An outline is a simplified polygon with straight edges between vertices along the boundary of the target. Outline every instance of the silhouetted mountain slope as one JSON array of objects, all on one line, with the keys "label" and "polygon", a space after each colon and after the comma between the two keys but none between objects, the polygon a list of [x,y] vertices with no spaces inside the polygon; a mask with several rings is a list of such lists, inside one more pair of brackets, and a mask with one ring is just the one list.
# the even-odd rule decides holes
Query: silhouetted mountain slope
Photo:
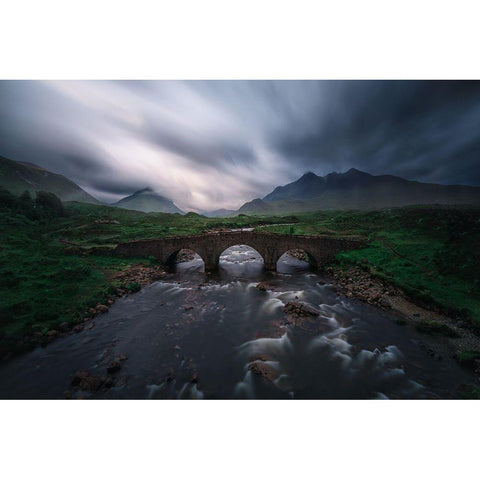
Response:
[{"label": "silhouetted mountain slope", "polygon": [[18,195],[27,190],[32,194],[38,191],[44,191],[53,193],[59,197],[62,201],[76,201],[88,203],[100,203],[93,197],[72,181],[62,175],[53,173],[41,167],[28,162],[17,162],[0,156],[0,186]]},{"label": "silhouetted mountain slope", "polygon": [[361,209],[380,208],[419,204],[480,204],[480,187],[476,187],[457,185],[445,185],[433,184],[411,181],[392,175],[383,175],[375,176],[352,168],[344,173],[332,173],[322,177],[309,172],[294,182],[277,188],[263,198],[276,211],[301,211],[321,209]]},{"label": "silhouetted mountain slope", "polygon": [[273,210],[272,206],[266,202],[258,198],[244,204],[238,209],[237,213],[268,213]]}]

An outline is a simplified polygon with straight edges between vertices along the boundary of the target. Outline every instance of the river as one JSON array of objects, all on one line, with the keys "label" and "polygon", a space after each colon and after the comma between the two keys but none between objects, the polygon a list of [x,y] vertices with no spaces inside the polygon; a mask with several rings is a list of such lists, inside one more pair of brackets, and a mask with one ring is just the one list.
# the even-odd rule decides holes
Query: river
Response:
[{"label": "river", "polygon": [[[235,246],[223,253],[219,273],[208,275],[201,271],[203,263],[199,258],[177,265],[176,272],[134,294],[117,300],[107,313],[98,316],[82,331],[54,341],[48,345],[13,359],[0,367],[0,398],[14,398],[217,399],[243,398],[324,399],[451,398],[460,385],[471,381],[471,374],[442,352],[433,352],[410,326],[397,324],[396,314],[338,295],[329,280],[309,270],[308,264],[289,256],[282,257],[277,272],[265,272],[259,254],[245,246]],[[305,302],[319,311],[319,315],[291,322],[283,307],[291,301]],[[265,292],[255,287],[262,281],[269,287]]]}]

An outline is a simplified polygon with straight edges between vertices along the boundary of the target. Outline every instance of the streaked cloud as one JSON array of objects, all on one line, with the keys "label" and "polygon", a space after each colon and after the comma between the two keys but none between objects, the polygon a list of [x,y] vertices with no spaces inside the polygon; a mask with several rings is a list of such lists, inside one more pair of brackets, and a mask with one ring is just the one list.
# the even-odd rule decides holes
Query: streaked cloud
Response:
[{"label": "streaked cloud", "polygon": [[263,196],[276,186],[292,181],[308,170],[323,174],[355,167],[374,174],[389,173],[416,180],[446,183],[480,184],[480,82],[237,81],[5,81],[0,83],[0,154],[16,160],[33,162],[67,176],[101,200],[111,202],[147,186],[170,198],[183,210],[235,208],[255,197]]}]

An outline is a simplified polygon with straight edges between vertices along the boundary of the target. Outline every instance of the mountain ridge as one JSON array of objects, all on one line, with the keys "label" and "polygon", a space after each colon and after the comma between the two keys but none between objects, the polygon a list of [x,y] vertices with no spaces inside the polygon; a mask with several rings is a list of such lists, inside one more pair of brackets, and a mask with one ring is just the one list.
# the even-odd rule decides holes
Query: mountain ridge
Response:
[{"label": "mountain ridge", "polygon": [[408,180],[398,176],[386,174],[382,175],[373,175],[351,167],[348,171],[342,173],[332,172],[323,177],[311,172],[307,172],[293,182],[275,188],[260,200],[270,206],[269,208],[255,200],[244,204],[237,212],[241,213],[246,210],[252,213],[263,213],[267,211],[278,213],[335,209],[341,210],[354,209],[373,209],[422,204],[480,204],[480,187],[457,185],[445,185]]},{"label": "mountain ridge", "polygon": [[0,186],[8,190],[17,195],[21,194],[26,190],[32,194],[39,191],[45,191],[53,193],[59,197],[62,201],[78,201],[88,203],[100,204],[99,201],[71,180],[61,174],[57,174],[30,162],[19,162],[0,156]]}]

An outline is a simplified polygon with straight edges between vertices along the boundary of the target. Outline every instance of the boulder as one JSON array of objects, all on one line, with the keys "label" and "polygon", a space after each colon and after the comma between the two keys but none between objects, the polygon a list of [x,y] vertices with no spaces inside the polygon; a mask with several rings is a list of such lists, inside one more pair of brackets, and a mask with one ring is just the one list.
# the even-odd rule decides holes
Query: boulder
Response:
[{"label": "boulder", "polygon": [[70,330],[70,324],[67,322],[62,322],[61,324],[60,322],[59,328],[62,332],[66,332]]},{"label": "boulder", "polygon": [[275,368],[268,364],[262,361],[255,361],[249,365],[249,369],[253,374],[258,375],[272,382],[278,377],[279,373]]},{"label": "boulder", "polygon": [[100,304],[95,307],[97,308],[95,308],[97,312],[104,313],[108,312],[108,310],[109,310],[107,306],[102,304]]}]

